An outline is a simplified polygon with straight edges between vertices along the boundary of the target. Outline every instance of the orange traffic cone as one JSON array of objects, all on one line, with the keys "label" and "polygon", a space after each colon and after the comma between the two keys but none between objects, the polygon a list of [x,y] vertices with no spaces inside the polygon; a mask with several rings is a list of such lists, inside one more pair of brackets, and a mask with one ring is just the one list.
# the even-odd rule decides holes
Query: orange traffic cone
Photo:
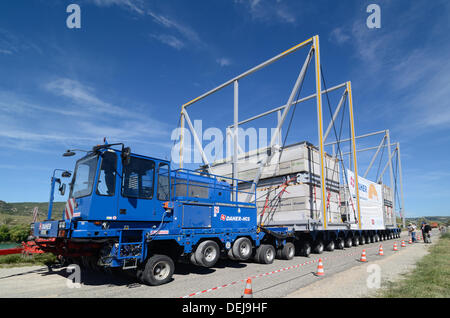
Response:
[{"label": "orange traffic cone", "polygon": [[319,260],[319,262],[316,275],[319,276],[324,276],[324,271],[321,257]]},{"label": "orange traffic cone", "polygon": [[409,239],[409,244],[412,244],[412,238]]},{"label": "orange traffic cone", "polygon": [[378,255],[383,256],[384,254],[382,245],[380,245],[379,250],[379,251]]},{"label": "orange traffic cone", "polygon": [[251,283],[251,279],[249,278],[248,277],[246,284],[246,285],[243,296],[240,298],[253,298]]},{"label": "orange traffic cone", "polygon": [[394,242],[393,251],[398,251],[396,242]]},{"label": "orange traffic cone", "polygon": [[406,247],[406,244],[404,240],[402,240],[401,245],[401,247]]},{"label": "orange traffic cone", "polygon": [[360,260],[362,262],[367,262],[366,255],[366,253],[365,248],[362,252],[362,254]]}]

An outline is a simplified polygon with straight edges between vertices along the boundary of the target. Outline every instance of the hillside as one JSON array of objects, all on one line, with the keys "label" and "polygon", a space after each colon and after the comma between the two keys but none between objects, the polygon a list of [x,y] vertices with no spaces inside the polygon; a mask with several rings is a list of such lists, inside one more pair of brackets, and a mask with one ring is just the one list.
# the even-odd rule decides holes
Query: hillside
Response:
[{"label": "hillside", "polygon": [[[27,224],[32,222],[33,215],[33,211],[34,207],[38,207],[38,219],[43,220],[46,218],[48,209],[48,202],[30,202],[10,203],[0,200],[0,224],[16,225],[17,224]],[[53,212],[54,216],[61,215],[65,205],[65,202],[54,202],[53,208]]]}]

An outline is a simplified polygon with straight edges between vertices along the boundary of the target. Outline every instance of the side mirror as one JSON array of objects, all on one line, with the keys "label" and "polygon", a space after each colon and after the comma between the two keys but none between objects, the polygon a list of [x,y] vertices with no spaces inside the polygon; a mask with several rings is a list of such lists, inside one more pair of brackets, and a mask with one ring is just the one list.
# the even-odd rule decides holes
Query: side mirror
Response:
[{"label": "side mirror", "polygon": [[75,154],[75,152],[68,150],[64,153],[63,152],[63,156],[66,157],[74,156]]},{"label": "side mirror", "polygon": [[123,149],[121,156],[122,160],[124,165],[128,165],[130,163],[130,159],[131,151],[130,147],[127,147]]},{"label": "side mirror", "polygon": [[62,183],[64,184],[61,184],[59,188],[59,193],[60,191],[61,196],[64,196],[66,188],[66,184]]},{"label": "side mirror", "polygon": [[62,177],[67,178],[71,177],[71,173],[69,171],[65,171],[62,173]]}]

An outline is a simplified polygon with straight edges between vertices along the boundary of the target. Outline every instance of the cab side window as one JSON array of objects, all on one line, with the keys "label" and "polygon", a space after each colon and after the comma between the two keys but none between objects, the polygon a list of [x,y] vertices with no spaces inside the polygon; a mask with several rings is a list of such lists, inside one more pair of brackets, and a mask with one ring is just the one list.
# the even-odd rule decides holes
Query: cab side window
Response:
[{"label": "cab side window", "polygon": [[122,195],[126,197],[130,197],[144,199],[152,199],[154,190],[154,183],[155,165],[154,161],[146,159],[134,157],[130,157],[130,163],[124,167],[123,179],[122,184]]},{"label": "cab side window", "polygon": [[159,164],[158,173],[158,181],[157,192],[157,196],[159,200],[166,200],[164,201],[170,200],[170,196],[169,175],[169,165],[166,163],[161,163]]}]

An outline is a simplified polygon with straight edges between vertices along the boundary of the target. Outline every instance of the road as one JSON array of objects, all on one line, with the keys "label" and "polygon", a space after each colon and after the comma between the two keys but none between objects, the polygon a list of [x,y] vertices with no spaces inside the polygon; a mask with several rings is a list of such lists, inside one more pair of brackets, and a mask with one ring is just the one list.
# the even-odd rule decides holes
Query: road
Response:
[{"label": "road", "polygon": [[[403,233],[400,239],[391,240],[338,250],[321,254],[311,254],[309,258],[297,256],[291,261],[275,260],[273,264],[267,265],[252,263],[240,263],[222,260],[213,268],[203,268],[190,265],[178,264],[173,277],[173,281],[165,285],[154,287],[139,284],[135,279],[124,274],[116,275],[86,271],[81,272],[81,285],[77,289],[73,284],[70,289],[67,284],[69,274],[65,268],[54,269],[50,273],[46,267],[36,266],[0,269],[0,297],[87,297],[91,298],[114,297],[153,297],[176,298],[180,297],[193,298],[209,297],[236,298],[241,297],[248,277],[252,278],[253,297],[257,298],[276,297],[297,297],[293,293],[320,280],[326,280],[355,267],[368,265],[358,261],[361,255],[362,250],[365,249],[369,263],[374,263],[388,258],[395,253],[406,253],[415,254],[413,250],[425,244],[421,242],[410,245],[406,242],[407,248],[400,248],[401,239],[407,241],[407,234]],[[319,257],[323,260],[325,276],[319,278],[314,274],[317,269]],[[380,243],[383,247],[385,256],[377,256]],[[394,241],[398,246],[399,252],[393,252]],[[326,287],[322,292],[325,297],[327,293]]]}]

